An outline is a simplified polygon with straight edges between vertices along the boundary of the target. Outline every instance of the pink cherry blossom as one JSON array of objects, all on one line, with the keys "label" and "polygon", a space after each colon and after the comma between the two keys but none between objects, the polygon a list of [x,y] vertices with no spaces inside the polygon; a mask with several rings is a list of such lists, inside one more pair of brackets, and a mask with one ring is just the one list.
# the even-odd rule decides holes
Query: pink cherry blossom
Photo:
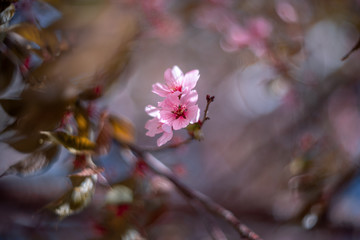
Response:
[{"label": "pink cherry blossom", "polygon": [[290,23],[294,23],[298,22],[298,15],[295,9],[290,3],[285,1],[280,1],[276,6],[276,11],[280,18],[284,21]]},{"label": "pink cherry blossom", "polygon": [[163,102],[159,103],[160,108],[161,106],[160,115],[160,121],[170,126],[175,130],[180,130],[178,129],[184,128],[191,123],[198,121],[200,112],[199,108],[196,104],[198,97],[198,93],[194,90],[187,94],[179,96],[179,92],[176,92],[168,96]]},{"label": "pink cherry blossom", "polygon": [[225,36],[225,40],[222,44],[223,49],[227,51],[234,51],[247,46],[254,52],[254,54],[260,57],[266,52],[266,41],[269,37],[272,31],[272,26],[270,22],[265,19],[261,17],[257,17],[249,20],[245,28],[239,24],[233,24],[229,26]]},{"label": "pink cherry blossom", "polygon": [[153,85],[153,92],[162,97],[166,97],[170,94],[174,93],[175,92],[180,92],[180,94],[184,94],[191,91],[196,85],[197,82],[200,76],[198,70],[193,70],[189,72],[184,75],[180,68],[177,66],[175,66],[171,69],[167,69],[164,74],[164,77],[166,84],[157,83]]},{"label": "pink cherry blossom", "polygon": [[157,140],[157,145],[159,146],[163,145],[167,142],[170,141],[173,136],[173,132],[171,127],[168,125],[161,122],[160,121],[160,110],[154,106],[148,105],[145,109],[145,111],[151,116],[155,118],[148,120],[146,124],[145,123],[145,127],[148,131],[146,133],[147,136],[153,137],[158,134],[163,133],[161,137]]}]

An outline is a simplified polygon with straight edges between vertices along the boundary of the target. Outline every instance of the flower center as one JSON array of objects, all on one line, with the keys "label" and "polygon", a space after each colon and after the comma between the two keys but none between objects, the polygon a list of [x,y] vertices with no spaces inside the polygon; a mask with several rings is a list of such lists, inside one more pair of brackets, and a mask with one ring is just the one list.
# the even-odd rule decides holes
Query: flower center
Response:
[{"label": "flower center", "polygon": [[176,92],[177,91],[182,92],[182,86],[180,85],[178,86],[176,86],[171,89],[172,92]]},{"label": "flower center", "polygon": [[187,110],[186,106],[179,105],[173,108],[175,109],[172,111],[171,112],[176,115],[175,118],[178,119],[180,117],[184,117],[182,118],[186,119],[185,112],[186,114]]}]

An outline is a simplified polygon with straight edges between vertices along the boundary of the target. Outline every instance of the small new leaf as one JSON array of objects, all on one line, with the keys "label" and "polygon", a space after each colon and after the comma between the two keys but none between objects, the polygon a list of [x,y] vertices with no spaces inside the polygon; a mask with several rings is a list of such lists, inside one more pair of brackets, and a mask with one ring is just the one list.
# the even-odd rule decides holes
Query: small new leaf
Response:
[{"label": "small new leaf", "polygon": [[15,11],[15,6],[14,4],[10,4],[9,6],[0,13],[0,25],[4,24],[10,21],[14,15]]},{"label": "small new leaf", "polygon": [[88,138],[84,137],[71,135],[65,132],[59,131],[56,132],[40,131],[41,134],[45,135],[53,142],[57,144],[63,145],[66,148],[72,153],[75,154],[84,154],[93,153],[95,149],[95,143],[89,140]]},{"label": "small new leaf", "polygon": [[199,141],[203,140],[204,136],[203,137],[203,132],[201,130],[201,124],[197,122],[198,123],[195,123],[191,124],[186,127],[187,130],[189,135],[195,139]]},{"label": "small new leaf", "polygon": [[95,186],[97,179],[97,174],[85,177],[77,176],[71,176],[70,178],[73,184],[73,188],[67,192],[59,199],[53,202],[48,204],[45,208],[52,210],[56,214],[62,219],[66,217],[79,212],[85,208],[91,201],[93,195],[95,191]]}]

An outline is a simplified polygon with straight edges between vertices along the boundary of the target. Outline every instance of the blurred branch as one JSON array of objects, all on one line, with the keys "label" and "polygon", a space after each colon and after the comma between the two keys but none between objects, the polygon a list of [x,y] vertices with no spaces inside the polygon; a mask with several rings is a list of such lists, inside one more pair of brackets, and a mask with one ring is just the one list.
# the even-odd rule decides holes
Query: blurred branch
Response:
[{"label": "blurred branch", "polygon": [[187,199],[190,206],[202,217],[204,225],[210,236],[213,240],[227,240],[227,238],[225,234],[220,227],[216,225],[216,224],[212,218],[208,216],[209,214],[202,208],[197,207],[198,203],[192,199]]},{"label": "blurred branch", "polygon": [[192,137],[190,137],[185,140],[180,142],[168,145],[164,145],[160,147],[151,148],[143,149],[143,151],[150,152],[157,152],[169,149],[172,149],[177,148],[183,145],[185,145],[189,143],[195,138]]},{"label": "blurred branch", "polygon": [[152,171],[166,178],[171,181],[184,196],[201,204],[206,209],[213,214],[219,216],[231,225],[239,234],[243,238],[251,240],[262,240],[259,236],[245,225],[240,222],[233,213],[223,207],[215,202],[205,195],[195,190],[191,189],[178,180],[171,170],[167,167],[160,161],[148,152],[144,151],[133,145],[128,145],[133,152],[147,164]]},{"label": "blurred branch", "polygon": [[358,41],[353,48],[341,59],[343,61],[347,59],[352,53],[360,48],[360,37]]},{"label": "blurred branch", "polygon": [[346,185],[353,179],[358,172],[359,168],[358,166],[353,166],[348,169],[345,173],[341,175],[337,181],[329,186],[323,189],[323,191],[310,200],[306,206],[304,206],[303,210],[297,215],[303,218],[303,225],[304,225],[304,220],[307,216],[316,215],[317,221],[313,222],[311,226],[304,226],[307,229],[310,229],[316,226],[320,219],[324,216],[328,209],[330,202],[334,196],[342,190],[343,190]]}]

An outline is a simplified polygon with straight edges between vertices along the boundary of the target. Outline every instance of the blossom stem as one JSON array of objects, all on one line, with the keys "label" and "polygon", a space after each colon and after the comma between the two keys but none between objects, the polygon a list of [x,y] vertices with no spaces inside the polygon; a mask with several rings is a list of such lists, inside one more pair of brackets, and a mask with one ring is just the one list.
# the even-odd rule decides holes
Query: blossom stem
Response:
[{"label": "blossom stem", "polygon": [[214,101],[215,97],[216,96],[212,96],[208,95],[206,97],[207,103],[206,107],[204,111],[204,116],[201,122],[201,127],[204,123],[204,122],[210,119],[207,114],[208,112],[210,103]]},{"label": "blossom stem", "polygon": [[164,145],[160,147],[153,148],[149,148],[143,149],[143,151],[150,152],[157,152],[169,149],[172,149],[177,148],[183,145],[185,145],[189,143],[195,138],[192,137],[190,137],[180,142],[168,145]]}]

